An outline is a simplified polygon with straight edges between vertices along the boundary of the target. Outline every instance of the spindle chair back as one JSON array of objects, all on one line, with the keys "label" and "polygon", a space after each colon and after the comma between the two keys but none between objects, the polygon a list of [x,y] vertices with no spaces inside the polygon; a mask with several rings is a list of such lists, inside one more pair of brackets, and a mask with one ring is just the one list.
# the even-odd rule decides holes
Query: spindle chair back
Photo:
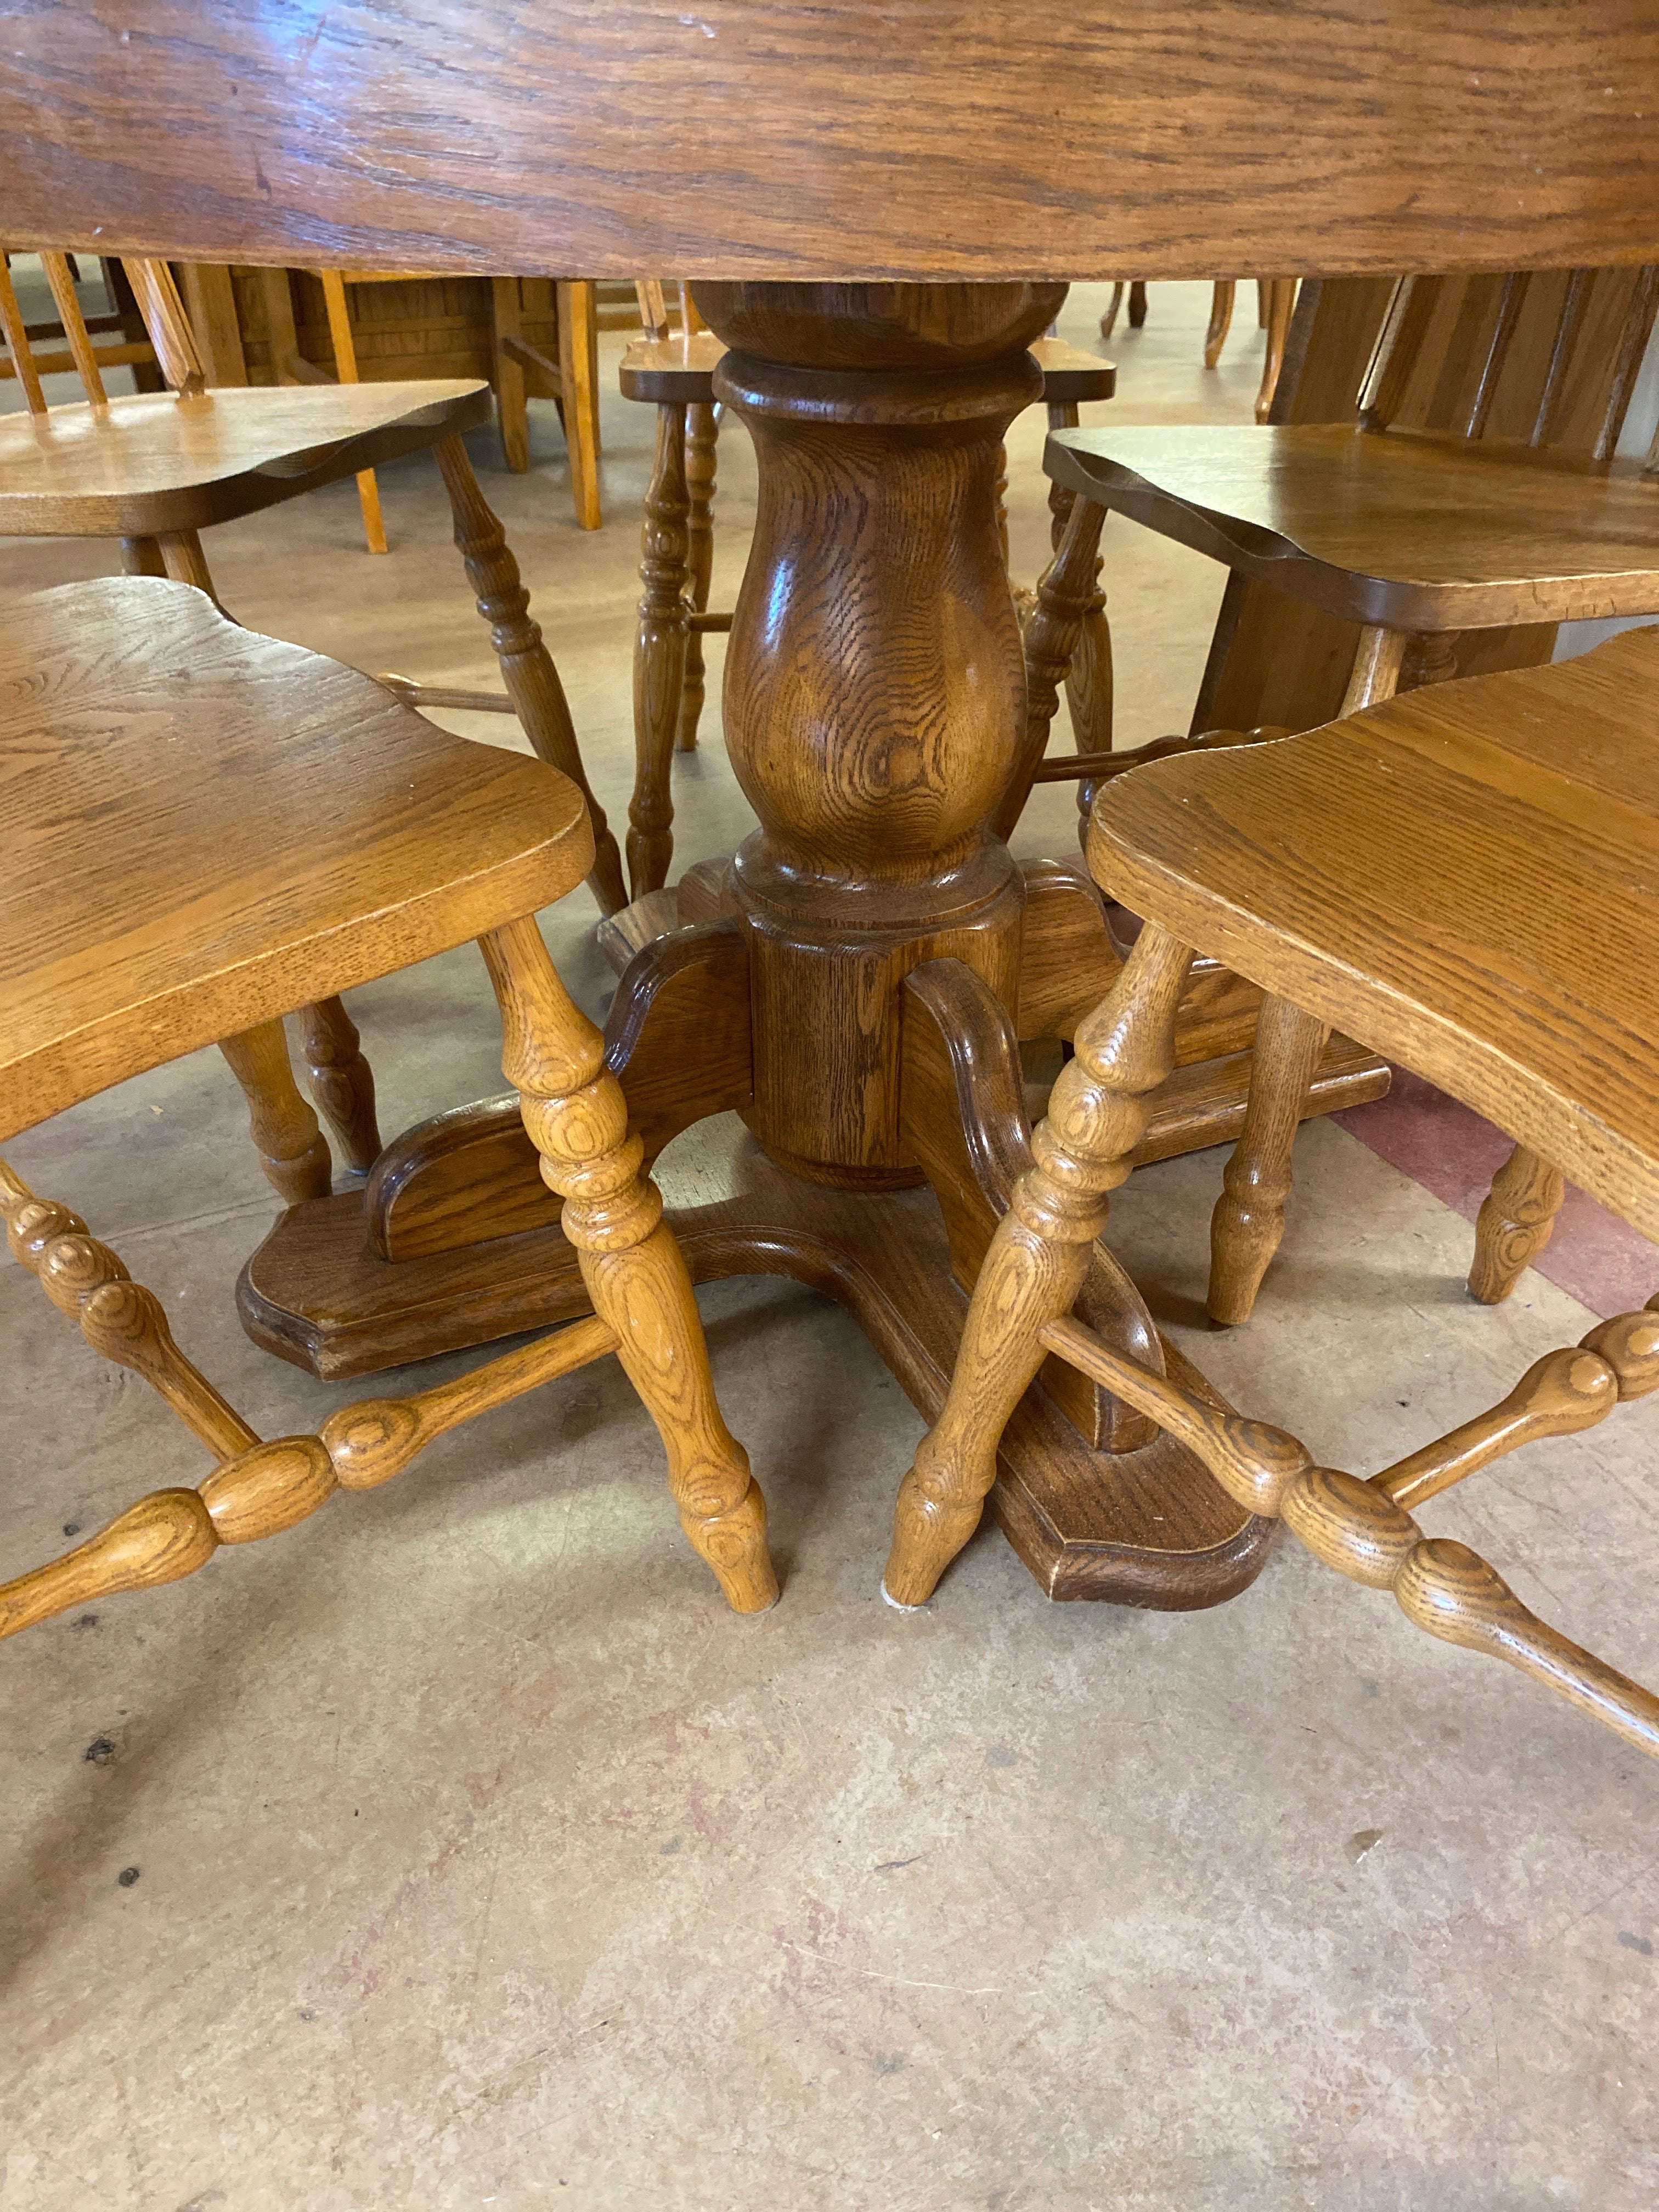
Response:
[{"label": "spindle chair back", "polygon": [[[98,343],[98,338],[125,331],[120,307],[88,321],[78,298],[76,270],[70,255],[44,251],[38,257],[58,313],[58,327],[36,325],[32,335],[20,308],[7,258],[0,255],[0,331],[8,349],[0,373],[20,382],[30,413],[42,416],[49,410],[40,380],[43,376],[73,371],[80,380],[88,403],[106,404],[105,370],[161,362],[161,350],[154,336],[136,343],[123,335],[112,343]],[[184,378],[193,374],[197,390],[204,382],[189,328],[166,263],[133,262],[105,264],[106,271],[124,268],[149,328],[147,304],[155,290],[155,317],[181,372],[174,388],[185,388]],[[60,333],[64,352],[36,356],[33,338],[54,339]]]}]

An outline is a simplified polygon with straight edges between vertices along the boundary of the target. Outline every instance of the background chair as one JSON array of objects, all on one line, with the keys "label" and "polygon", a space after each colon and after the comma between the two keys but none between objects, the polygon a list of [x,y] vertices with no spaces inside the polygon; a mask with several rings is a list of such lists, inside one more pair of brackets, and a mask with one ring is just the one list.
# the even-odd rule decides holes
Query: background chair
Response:
[{"label": "background chair", "polygon": [[[595,1030],[566,996],[533,918],[588,870],[592,838],[577,788],[544,764],[437,732],[356,671],[234,625],[200,592],[167,580],[128,576],[58,588],[0,610],[0,738],[9,797],[0,900],[0,1137],[9,1137],[100,1090],[218,1038],[240,1081],[272,1062],[288,1074],[281,1017],[477,936],[502,1015],[504,1065],[580,1261],[593,1315],[410,1398],[363,1401],[333,1412],[317,1434],[262,1441],[176,1346],[161,1307],[76,1216],[0,1164],[0,1205],[12,1250],[97,1351],[152,1383],[217,1463],[198,1489],[154,1492],[64,1558],[0,1586],[0,1637],[88,1601],[194,1572],[222,1543],[247,1542],[294,1525],[334,1493],[386,1480],[436,1435],[526,1389],[614,1351],[662,1433],[683,1526],[737,1610],[757,1611],[775,1599],[761,1495],[716,1406],[690,1284]],[[252,1085],[254,1134],[286,1195],[327,1194],[328,1148],[289,1078],[286,1091]]]},{"label": "background chair", "polygon": [[[1563,620],[1659,613],[1659,484],[1648,466],[1613,458],[1659,304],[1659,270],[1572,272],[1548,294],[1556,310],[1545,331],[1522,319],[1534,280],[1403,280],[1394,295],[1355,427],[1311,425],[1250,430],[1182,428],[1061,434],[1049,444],[1050,471],[1093,504],[1090,517],[1073,510],[1074,562],[1091,554],[1105,511],[1113,508],[1225,562],[1240,576],[1353,626],[1358,641],[1342,705],[1346,713],[1459,672],[1458,642],[1470,632],[1495,631],[1529,657]],[[1211,1310],[1220,1321],[1245,1319],[1282,1230],[1294,1128],[1321,1043],[1311,1028],[1269,1006],[1257,1036],[1250,1104],[1215,1218]],[[1523,1149],[1501,1173],[1479,1233],[1471,1288],[1489,1302],[1503,1297],[1545,1240],[1562,1194],[1559,1173]],[[1449,319],[1486,330],[1460,378],[1441,378],[1424,430],[1391,428],[1419,372],[1425,337]],[[1122,757],[1069,764],[1082,780],[1132,764]]]},{"label": "background chair", "polygon": [[[605,913],[623,903],[620,856],[588,787],[568,706],[499,521],[483,498],[461,435],[486,418],[489,395],[483,384],[450,382],[209,391],[189,323],[166,263],[132,262],[128,272],[171,392],[107,397],[62,255],[42,256],[88,391],[87,404],[47,410],[11,285],[0,291],[0,324],[29,400],[29,415],[0,417],[0,536],[88,536],[118,539],[129,572],[167,574],[217,597],[198,533],[211,524],[242,517],[410,452],[432,449],[449,497],[458,546],[501,667],[507,695],[477,695],[500,711],[515,712],[536,753],[570,776],[587,799],[597,840],[591,887]],[[306,1011],[302,1042],[313,1088],[354,1170],[366,1173],[380,1151],[372,1079],[345,1008],[334,1003]],[[403,681],[396,688],[413,704],[427,695]]]},{"label": "background chair", "polygon": [[[1649,1753],[1659,1756],[1659,1699],[1537,1620],[1485,1560],[1460,1544],[1427,1537],[1409,1510],[1534,1438],[1582,1431],[1659,1386],[1659,1296],[1536,1363],[1506,1399],[1367,1480],[1320,1465],[1297,1440],[1110,1345],[1069,1313],[1174,1050],[1175,1016],[1195,947],[1253,980],[1304,1030],[1339,1024],[1412,1066],[1556,1162],[1650,1238],[1659,1238],[1659,984],[1650,953],[1659,920],[1659,628],[1623,635],[1577,661],[1416,691],[1305,735],[1158,763],[1114,781],[1096,802],[1088,857],[1097,882],[1131,899],[1146,923],[1112,994],[1084,1025],[979,1273],[946,1404],[901,1487],[884,1588],[896,1603],[921,1604],[978,1521],[1004,1425],[1045,1358],[1061,1359],[1196,1452],[1230,1495],[1255,1514],[1281,1520],[1317,1558],[1361,1584],[1389,1590],[1416,1626],[1518,1667]],[[1533,894],[1534,876],[1552,886],[1547,920]]]},{"label": "background chair", "polygon": [[[1289,329],[1297,292],[1296,279],[1257,279],[1258,324],[1267,333],[1263,374],[1255,404],[1257,422],[1267,420],[1283,366]],[[1231,327],[1237,289],[1235,280],[1218,280],[1213,283],[1211,313],[1204,342],[1203,358],[1206,369],[1217,368]],[[1128,284],[1128,324],[1133,330],[1144,326],[1148,308],[1145,281],[1134,280]],[[1124,283],[1115,283],[1112,298],[1099,323],[1103,340],[1110,340],[1124,295]]]}]

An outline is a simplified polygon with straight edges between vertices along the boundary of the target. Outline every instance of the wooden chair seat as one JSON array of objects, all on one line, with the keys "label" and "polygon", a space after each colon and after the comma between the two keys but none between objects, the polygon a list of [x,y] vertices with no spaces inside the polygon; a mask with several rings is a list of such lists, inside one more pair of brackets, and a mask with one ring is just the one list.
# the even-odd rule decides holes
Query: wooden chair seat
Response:
[{"label": "wooden chair seat", "polygon": [[65,1204],[38,1195],[0,1160],[0,1214],[11,1252],[100,1355],[143,1376],[205,1448],[214,1465],[198,1487],[153,1490],[65,1555],[0,1584],[0,1638],[81,1603],[175,1580],[204,1567],[218,1547],[278,1534],[345,1491],[378,1486],[451,1427],[613,1352],[659,1427],[684,1531],[738,1610],[759,1611],[776,1599],[761,1495],[716,1404],[691,1285],[597,1030],[566,994],[535,921],[537,908],[575,886],[592,861],[593,838],[576,786],[549,765],[441,733],[358,672],[234,626],[202,592],[173,580],[126,576],[46,592],[0,607],[0,769],[8,793],[0,849],[0,1132],[7,1136],[111,1084],[216,1038],[248,1098],[253,1134],[274,1182],[295,1178],[295,1198],[326,1198],[329,1150],[293,1081],[282,1014],[476,936],[502,1018],[503,1062],[594,1308],[592,1315],[410,1395],[335,1407],[315,1433],[263,1439],[179,1347],[161,1304]]},{"label": "wooden chair seat", "polygon": [[1115,393],[1116,364],[1056,338],[1042,336],[1027,348],[1043,374],[1043,399],[1049,406],[1069,406],[1111,398]]},{"label": "wooden chair seat", "polygon": [[476,380],[436,380],[357,385],[228,387],[184,397],[167,392],[115,397],[106,403],[56,405],[46,414],[0,416],[0,535],[161,537],[197,530],[253,513],[481,425],[489,420],[489,386]]},{"label": "wooden chair seat", "polygon": [[1185,426],[1059,431],[1050,441],[1045,465],[1062,486],[1341,618],[1406,633],[1659,612],[1659,484],[1633,460],[1587,467],[1582,459],[1467,445],[1397,431],[1366,436],[1340,424],[1260,428]]},{"label": "wooden chair seat", "polygon": [[635,338],[625,348],[619,372],[620,388],[623,398],[659,404],[689,405],[714,404],[713,374],[727,348],[711,331],[700,330]]},{"label": "wooden chair seat", "polygon": [[1315,732],[1262,744],[1170,759],[1114,781],[1097,800],[1089,847],[1091,871],[1111,892],[1266,988],[1420,1073],[1550,1158],[1648,1237],[1659,1240],[1659,626],[1622,634],[1577,661],[1422,689]]},{"label": "wooden chair seat", "polygon": [[574,784],[544,764],[444,734],[358,671],[233,624],[200,592],[162,580],[126,576],[60,587],[7,604],[0,618],[0,757],[7,783],[6,867],[0,878],[0,1138],[122,1078],[444,949],[564,896],[591,866],[592,835]]}]

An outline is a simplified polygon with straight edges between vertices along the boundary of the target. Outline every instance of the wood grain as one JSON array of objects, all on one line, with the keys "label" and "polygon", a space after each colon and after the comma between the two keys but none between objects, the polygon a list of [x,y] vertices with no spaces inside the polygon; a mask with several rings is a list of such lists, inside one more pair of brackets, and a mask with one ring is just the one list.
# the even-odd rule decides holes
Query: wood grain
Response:
[{"label": "wood grain", "polygon": [[22,416],[0,416],[0,536],[151,537],[195,530],[256,512],[410,453],[489,421],[489,386],[481,383],[433,381],[397,385],[228,388],[181,399],[167,392],[116,396],[101,410],[82,404],[56,407],[36,425]]},{"label": "wood grain", "polygon": [[1044,464],[1062,483],[1254,580],[1272,583],[1341,620],[1408,631],[1495,627],[1659,612],[1659,564],[1654,549],[1659,487],[1635,460],[1588,471],[1571,459],[1513,454],[1398,433],[1364,437],[1339,424],[1293,430],[1203,425],[1061,431],[1050,438]]},{"label": "wood grain", "polygon": [[1574,661],[1404,694],[1346,722],[1269,744],[1166,761],[1109,785],[1096,804],[1091,866],[1137,909],[1177,928],[1261,986],[1423,1073],[1490,1118],[1650,1237],[1659,1239],[1659,1155],[1652,1106],[1659,1090],[1659,983],[1650,956],[1659,884],[1659,804],[1650,700],[1659,670],[1659,628],[1626,632]]},{"label": "wood grain", "polygon": [[[1333,270],[1539,266],[1639,258],[1650,249],[1659,161],[1651,86],[1659,72],[1659,27],[1641,0],[1510,0],[1498,17],[1476,0],[1360,14],[1323,0],[1224,0],[1198,15],[1168,0],[1069,0],[1040,11],[927,0],[890,12],[781,0],[716,0],[690,15],[671,0],[519,0],[510,8],[416,0],[282,13],[154,0],[130,26],[76,0],[44,0],[15,20],[1,119],[8,232],[13,242],[225,260],[631,278],[642,269],[805,278],[1211,276],[1330,273]],[[1261,95],[1293,82],[1295,100]]]},{"label": "wood grain", "polygon": [[0,890],[0,1123],[9,1134],[114,1081],[419,959],[562,896],[589,866],[592,842],[575,787],[539,763],[441,734],[358,672],[232,624],[196,591],[149,577],[114,577],[12,600],[0,617],[0,738],[8,762],[8,866]]}]

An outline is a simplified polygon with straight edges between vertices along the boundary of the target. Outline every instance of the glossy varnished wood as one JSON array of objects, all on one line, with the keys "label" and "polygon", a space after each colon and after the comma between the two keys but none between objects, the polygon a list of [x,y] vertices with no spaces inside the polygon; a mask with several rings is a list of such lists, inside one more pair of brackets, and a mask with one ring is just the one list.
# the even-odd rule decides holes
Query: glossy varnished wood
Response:
[{"label": "glossy varnished wood", "polygon": [[1046,464],[1060,482],[1259,581],[1271,582],[1338,617],[1410,632],[1644,614],[1659,607],[1659,483],[1637,462],[1613,462],[1591,472],[1572,459],[1449,445],[1399,432],[1366,437],[1338,425],[1293,428],[1189,426],[1063,431],[1051,438]]},{"label": "glossy varnished wood", "polygon": [[0,416],[0,535],[149,537],[200,529],[270,507],[485,423],[490,412],[488,385],[436,380],[402,384],[228,388],[181,398],[169,392],[117,396],[102,410],[85,404],[55,407],[45,417]]},{"label": "glossy varnished wood", "polygon": [[592,840],[574,786],[533,762],[441,734],[356,671],[232,624],[200,594],[153,578],[120,577],[71,586],[8,603],[0,628],[0,736],[8,754],[8,864],[0,891],[0,1133],[10,1133],[114,1080],[408,963],[562,895],[590,865]]},{"label": "glossy varnished wood", "polygon": [[[799,1180],[772,1164],[731,1115],[698,1124],[669,1149],[653,1171],[668,1202],[667,1218],[696,1282],[753,1273],[787,1275],[836,1299],[850,1311],[926,1419],[942,1404],[968,1299],[952,1280],[950,1245],[937,1202],[927,1188],[853,1193]],[[574,1252],[556,1225],[396,1265],[366,1258],[362,1200],[352,1195],[293,1208],[247,1264],[238,1295],[245,1328],[267,1350],[337,1377],[572,1319],[589,1310]],[[1044,1392],[1033,1390],[1017,1409],[1004,1440],[992,1510],[1048,1595],[1178,1610],[1223,1602],[1249,1584],[1264,1563],[1273,1531],[1260,1521],[1246,1522],[1207,1480],[1182,1502],[1171,1534],[1166,1452],[1097,1453]],[[1195,1388],[1206,1387],[1166,1345],[1166,1360]]]},{"label": "glossy varnished wood", "polygon": [[1166,761],[1109,785],[1096,805],[1091,866],[1139,910],[1164,917],[1252,980],[1437,1081],[1655,1238],[1659,1238],[1659,987],[1651,955],[1659,881],[1659,751],[1651,706],[1659,672],[1659,628],[1626,632],[1577,660],[1407,693],[1341,724],[1268,744]]},{"label": "glossy varnished wood", "polygon": [[[924,3],[896,11],[719,0],[693,16],[665,0],[534,0],[510,9],[406,1],[305,16],[302,71],[289,18],[161,0],[129,35],[75,0],[47,0],[16,20],[0,130],[20,154],[4,174],[8,229],[16,242],[352,266],[632,276],[641,269],[789,277],[1210,276],[1219,268],[1282,276],[1347,268],[1504,266],[1638,257],[1650,248],[1659,155],[1650,88],[1659,68],[1659,30],[1638,0],[1514,0],[1493,37],[1491,10],[1462,0],[1399,18],[1305,0],[1271,7],[1227,0],[1201,14],[1158,0],[1127,10],[1085,0],[1036,12]],[[1261,86],[1290,83],[1297,98],[1263,100]]]}]

